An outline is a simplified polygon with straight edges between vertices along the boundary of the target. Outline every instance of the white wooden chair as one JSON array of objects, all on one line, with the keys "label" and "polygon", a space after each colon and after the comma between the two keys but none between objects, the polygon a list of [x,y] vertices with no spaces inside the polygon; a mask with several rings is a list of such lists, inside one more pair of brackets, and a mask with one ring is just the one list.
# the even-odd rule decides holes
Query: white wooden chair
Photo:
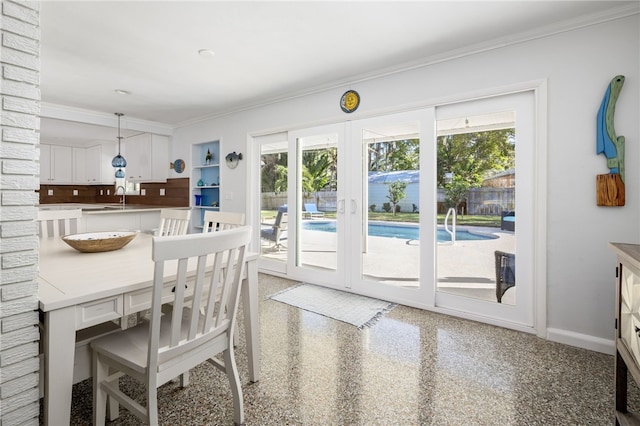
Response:
[{"label": "white wooden chair", "polygon": [[188,233],[189,227],[189,222],[191,214],[191,210],[187,209],[162,209],[160,213],[161,221],[157,236],[169,236],[184,235]]},{"label": "white wooden chair", "polygon": [[82,216],[82,209],[71,209],[69,210],[39,210],[38,213],[37,219],[39,226],[39,234],[40,238],[50,238],[73,234],[78,232],[79,221]]},{"label": "white wooden chair", "polygon": [[245,213],[211,211],[209,210],[204,212],[203,225],[203,233],[219,231],[236,228],[245,224]]},{"label": "white wooden chair", "polygon": [[[234,408],[234,422],[241,425],[244,420],[243,397],[234,356],[232,340],[247,249],[252,229],[246,226],[221,232],[193,234],[171,237],[154,237],[152,257],[155,264],[150,321],[132,327],[95,340],[91,344],[93,351],[93,425],[105,425],[107,396],[121,404],[144,422],[152,425],[159,424],[157,409],[157,387],[207,360],[226,373],[230,382]],[[145,408],[119,390],[118,379],[124,374],[131,376],[146,387],[147,404]],[[176,269],[175,292],[167,292],[163,295],[165,268]],[[162,315],[163,296],[172,303],[172,312]],[[190,261],[198,266],[195,276],[187,276],[187,265]],[[189,306],[203,306],[205,311],[190,309]],[[222,352],[224,363],[213,357]],[[187,281],[191,287],[185,291]]]},{"label": "white wooden chair", "polygon": [[[161,209],[160,214],[160,219],[161,219],[157,234],[159,236],[175,236],[188,234],[189,228],[189,223],[191,214],[191,210],[187,209]],[[142,321],[146,315],[146,311],[136,313],[136,322],[138,323]],[[125,328],[128,326],[128,315],[122,318],[122,327]],[[188,377],[186,377],[183,384],[185,387],[188,383]]]}]

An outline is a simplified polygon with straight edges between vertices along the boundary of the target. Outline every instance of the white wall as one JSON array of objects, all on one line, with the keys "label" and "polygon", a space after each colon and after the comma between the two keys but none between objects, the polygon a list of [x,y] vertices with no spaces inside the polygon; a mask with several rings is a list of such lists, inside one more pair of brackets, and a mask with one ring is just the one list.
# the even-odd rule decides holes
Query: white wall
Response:
[{"label": "white wall", "polygon": [[[640,20],[638,15],[427,66],[359,83],[226,116],[177,129],[174,135],[173,158],[190,158],[190,144],[220,138],[224,155],[231,151],[247,153],[248,134],[303,127],[307,125],[348,120],[405,108],[434,104],[455,97],[463,98],[485,90],[543,79],[548,81],[548,152],[547,237],[548,325],[550,338],[603,351],[613,339],[615,258],[607,246],[609,241],[639,243],[640,189],[638,166],[640,158],[639,98]],[[626,82],[617,104],[615,126],[617,134],[626,136],[626,206],[617,208],[597,207],[595,197],[595,175],[608,172],[604,158],[595,154],[596,113],[609,81],[617,74],[626,75]],[[234,171],[222,166],[222,209],[244,211],[246,206],[247,157]],[[357,89],[362,98],[359,110],[348,116],[341,112],[337,101],[347,88]],[[232,194],[234,200],[224,200],[225,194]]]}]

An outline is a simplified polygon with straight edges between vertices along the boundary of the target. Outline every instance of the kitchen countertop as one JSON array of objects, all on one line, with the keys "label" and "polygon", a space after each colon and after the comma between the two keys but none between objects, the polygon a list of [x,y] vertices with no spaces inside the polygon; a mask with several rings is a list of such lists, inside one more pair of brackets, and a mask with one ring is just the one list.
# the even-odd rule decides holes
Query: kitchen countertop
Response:
[{"label": "kitchen countertop", "polygon": [[116,213],[139,212],[143,211],[145,212],[158,211],[165,208],[180,209],[187,209],[190,207],[160,206],[155,206],[136,204],[128,204],[123,207],[122,205],[116,203],[110,204],[93,204],[71,203],[61,203],[57,204],[42,204],[38,207],[43,210],[50,209],[60,210],[81,208],[84,214],[111,214]]}]

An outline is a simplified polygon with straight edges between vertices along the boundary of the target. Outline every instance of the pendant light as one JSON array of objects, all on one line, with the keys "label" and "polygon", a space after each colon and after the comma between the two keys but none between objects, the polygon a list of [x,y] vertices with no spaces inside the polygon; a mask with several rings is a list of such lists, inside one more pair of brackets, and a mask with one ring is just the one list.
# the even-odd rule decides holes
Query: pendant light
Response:
[{"label": "pendant light", "polygon": [[121,116],[125,115],[122,113],[114,113],[118,118],[118,153],[112,160],[112,166],[117,169],[115,173],[115,178],[124,178],[125,174],[123,168],[125,168],[127,164],[126,160],[120,153],[122,135],[121,137],[120,132],[120,124]]}]

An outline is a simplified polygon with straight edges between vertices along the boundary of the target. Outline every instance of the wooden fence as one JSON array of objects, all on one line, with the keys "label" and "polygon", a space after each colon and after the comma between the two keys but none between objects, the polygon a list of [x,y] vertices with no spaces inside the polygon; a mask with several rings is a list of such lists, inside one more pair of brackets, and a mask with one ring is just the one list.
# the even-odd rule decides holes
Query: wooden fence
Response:
[{"label": "wooden fence", "polygon": [[[515,188],[501,188],[484,187],[480,188],[473,188],[469,191],[466,202],[461,204],[459,213],[474,215],[479,215],[500,216],[502,211],[510,211],[515,210]],[[287,204],[287,193],[281,193],[277,194],[272,192],[270,193],[262,193],[261,206],[263,210],[276,210],[279,206]],[[318,197],[317,206],[320,211],[335,212],[337,204],[336,192],[332,191],[324,191],[317,193]],[[411,212],[413,205],[419,206],[419,193],[407,193],[408,197],[402,200],[400,204],[402,212]],[[447,208],[444,203],[445,197],[444,189],[439,189],[437,203],[438,212],[442,213],[446,212]],[[304,203],[316,203],[315,195],[310,197],[305,197]],[[382,205],[376,205],[376,211],[382,211]]]}]

